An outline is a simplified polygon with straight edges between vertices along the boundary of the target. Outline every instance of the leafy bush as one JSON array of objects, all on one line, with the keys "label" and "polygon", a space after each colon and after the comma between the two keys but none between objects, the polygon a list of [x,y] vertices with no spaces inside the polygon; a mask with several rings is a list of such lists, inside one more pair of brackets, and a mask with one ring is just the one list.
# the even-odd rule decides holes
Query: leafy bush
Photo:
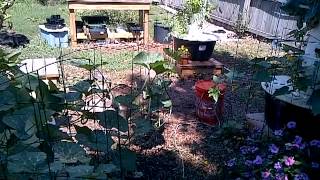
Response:
[{"label": "leafy bush", "polygon": [[16,0],[1,0],[0,3],[1,3],[0,6],[0,30],[3,27],[4,21],[8,19],[9,17],[10,19],[10,15],[7,14],[7,10],[11,7],[12,7],[15,1]]}]

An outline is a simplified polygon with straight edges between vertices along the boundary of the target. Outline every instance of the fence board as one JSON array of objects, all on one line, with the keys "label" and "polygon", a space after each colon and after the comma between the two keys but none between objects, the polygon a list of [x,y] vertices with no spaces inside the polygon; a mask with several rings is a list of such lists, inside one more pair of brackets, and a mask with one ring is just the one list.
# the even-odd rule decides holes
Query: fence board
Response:
[{"label": "fence board", "polygon": [[[245,0],[219,0],[218,7],[211,15],[211,18],[222,23],[227,24],[233,26],[237,25],[238,18],[245,13],[247,13],[247,18],[245,21],[249,32],[262,36],[269,39],[279,38],[283,38],[292,30],[297,28],[296,23],[296,18],[288,15],[280,9],[281,2],[270,0],[251,0],[249,10],[245,11]],[[175,8],[182,8],[185,0],[162,0],[162,3]]]}]

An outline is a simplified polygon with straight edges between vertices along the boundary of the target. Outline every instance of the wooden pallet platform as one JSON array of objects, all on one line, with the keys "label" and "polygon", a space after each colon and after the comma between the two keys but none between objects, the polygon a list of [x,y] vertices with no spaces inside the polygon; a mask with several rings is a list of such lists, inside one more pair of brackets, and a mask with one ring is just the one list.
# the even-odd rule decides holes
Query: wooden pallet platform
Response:
[{"label": "wooden pallet platform", "polygon": [[224,65],[218,61],[212,58],[207,61],[188,61],[188,64],[183,65],[181,64],[176,63],[176,70],[180,78],[192,78],[198,76],[206,76],[206,75],[210,76],[215,75],[219,75],[223,73],[223,71]]}]

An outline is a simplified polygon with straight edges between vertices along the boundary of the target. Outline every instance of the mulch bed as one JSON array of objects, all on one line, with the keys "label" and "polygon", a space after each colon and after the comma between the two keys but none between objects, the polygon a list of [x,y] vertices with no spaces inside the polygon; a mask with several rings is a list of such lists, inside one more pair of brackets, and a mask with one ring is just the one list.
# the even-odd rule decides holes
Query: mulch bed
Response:
[{"label": "mulch bed", "polygon": [[[131,148],[137,152],[137,164],[138,170],[144,174],[144,179],[213,179],[222,178],[224,170],[224,161],[228,159],[228,155],[232,153],[232,148],[225,146],[223,140],[216,138],[213,133],[220,127],[212,127],[204,124],[197,120],[195,113],[195,97],[193,87],[197,79],[180,80],[178,77],[171,77],[172,83],[169,93],[173,101],[173,110],[171,118],[166,120],[164,127],[160,130],[147,135],[134,142]],[[214,55],[214,58],[223,63],[230,69],[236,67],[237,71],[244,72],[245,75],[243,79],[234,82],[237,89],[232,92],[230,84],[224,100],[225,108],[224,118],[225,122],[231,120],[244,121],[246,112],[262,112],[264,108],[264,103],[263,94],[258,83],[250,82],[250,78],[252,73],[245,62],[228,56]],[[133,73],[131,70],[124,70],[120,72],[105,72],[108,78],[119,84],[123,83],[130,86],[132,74],[139,73],[139,69],[135,69]],[[89,75],[83,70],[70,65],[65,65],[65,71],[69,81],[77,80],[80,76],[82,78]],[[248,101],[250,95],[255,98]],[[158,47],[152,49],[157,52]],[[249,93],[249,89],[256,94]]]}]

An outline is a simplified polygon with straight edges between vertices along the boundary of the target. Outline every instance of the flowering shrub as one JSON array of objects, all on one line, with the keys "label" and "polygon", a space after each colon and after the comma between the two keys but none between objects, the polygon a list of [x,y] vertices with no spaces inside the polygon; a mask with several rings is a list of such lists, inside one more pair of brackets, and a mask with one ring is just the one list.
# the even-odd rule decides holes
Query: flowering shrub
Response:
[{"label": "flowering shrub", "polygon": [[274,131],[272,137],[267,137],[261,136],[261,130],[255,130],[247,135],[247,137],[239,149],[240,151],[235,158],[232,158],[225,163],[228,170],[228,175],[235,179],[266,179],[264,180],[272,179],[283,180],[292,179],[297,180],[320,179],[320,170],[319,166],[320,158],[320,140],[314,140],[308,141],[297,135],[295,130],[296,126],[296,122],[289,122],[286,128]]}]

